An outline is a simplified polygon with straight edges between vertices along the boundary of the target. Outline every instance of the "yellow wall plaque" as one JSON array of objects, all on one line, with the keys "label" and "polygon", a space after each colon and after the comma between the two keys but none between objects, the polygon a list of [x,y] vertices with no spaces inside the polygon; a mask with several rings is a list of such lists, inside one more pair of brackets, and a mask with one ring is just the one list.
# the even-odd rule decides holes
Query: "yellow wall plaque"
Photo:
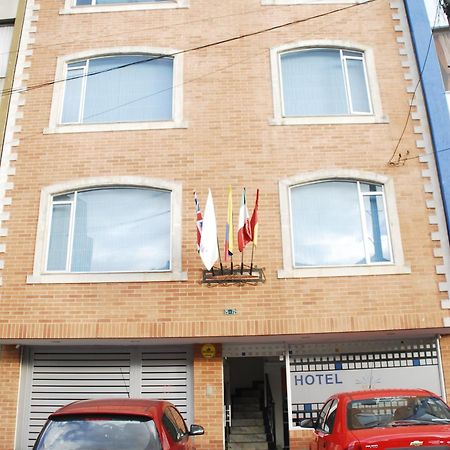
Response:
[{"label": "yellow wall plaque", "polygon": [[215,357],[216,353],[216,349],[214,345],[212,344],[204,344],[201,348],[201,353],[204,358],[211,358]]}]

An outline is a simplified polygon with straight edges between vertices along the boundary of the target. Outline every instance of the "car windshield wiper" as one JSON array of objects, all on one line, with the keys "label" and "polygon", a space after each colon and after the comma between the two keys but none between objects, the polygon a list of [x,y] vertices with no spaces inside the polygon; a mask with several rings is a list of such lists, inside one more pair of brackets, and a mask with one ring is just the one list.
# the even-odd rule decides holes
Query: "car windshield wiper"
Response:
[{"label": "car windshield wiper", "polygon": [[400,420],[396,420],[390,423],[389,425],[393,427],[400,426],[426,425],[442,423],[450,423],[449,419],[404,419]]}]

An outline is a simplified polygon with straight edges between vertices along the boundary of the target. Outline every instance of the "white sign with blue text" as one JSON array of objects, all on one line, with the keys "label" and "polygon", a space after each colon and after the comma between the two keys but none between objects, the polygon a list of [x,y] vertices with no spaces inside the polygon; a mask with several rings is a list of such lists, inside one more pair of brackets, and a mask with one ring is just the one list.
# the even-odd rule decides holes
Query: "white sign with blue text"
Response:
[{"label": "white sign with blue text", "polygon": [[383,388],[421,388],[429,390],[439,395],[442,395],[438,365],[430,365],[428,366],[406,367],[372,368],[347,370],[291,372],[291,385],[292,403],[322,403],[331,395],[339,392]]}]

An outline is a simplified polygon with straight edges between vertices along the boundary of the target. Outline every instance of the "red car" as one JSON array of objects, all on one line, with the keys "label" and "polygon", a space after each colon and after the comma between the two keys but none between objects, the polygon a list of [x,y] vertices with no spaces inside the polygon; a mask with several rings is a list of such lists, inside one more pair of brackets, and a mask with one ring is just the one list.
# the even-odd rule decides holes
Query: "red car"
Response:
[{"label": "red car", "polygon": [[134,399],[101,399],[74,402],[58,410],[50,415],[32,450],[191,450],[195,449],[191,436],[201,435],[205,432],[202,426],[192,424],[189,431],[181,415],[174,405],[169,402],[160,400]]},{"label": "red car", "polygon": [[428,450],[448,450],[450,446],[450,408],[436,395],[428,391],[417,389],[385,389],[342,393],[331,396],[325,403],[320,412],[317,420],[308,419],[301,421],[300,426],[308,428],[314,428],[314,435],[310,445],[310,450],[405,450],[417,447],[421,447]]}]

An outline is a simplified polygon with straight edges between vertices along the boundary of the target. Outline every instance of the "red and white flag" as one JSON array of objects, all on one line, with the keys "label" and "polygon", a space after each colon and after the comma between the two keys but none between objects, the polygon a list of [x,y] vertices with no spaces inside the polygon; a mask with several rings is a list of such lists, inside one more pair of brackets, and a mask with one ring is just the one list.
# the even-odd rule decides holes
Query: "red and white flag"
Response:
[{"label": "red and white flag", "polygon": [[250,220],[247,206],[246,197],[246,190],[244,187],[241,201],[239,213],[238,230],[238,247],[240,252],[243,252],[245,247],[252,239]]},{"label": "red and white flag", "polygon": [[198,198],[196,193],[194,190],[194,197],[196,216],[197,239],[197,251],[199,254],[200,250],[200,245],[202,230],[203,219],[202,215]]},{"label": "red and white flag", "polygon": [[258,232],[259,224],[258,226],[258,221],[259,199],[259,189],[257,189],[254,209],[250,220],[250,224],[251,234],[254,247],[255,246],[257,246]]}]

